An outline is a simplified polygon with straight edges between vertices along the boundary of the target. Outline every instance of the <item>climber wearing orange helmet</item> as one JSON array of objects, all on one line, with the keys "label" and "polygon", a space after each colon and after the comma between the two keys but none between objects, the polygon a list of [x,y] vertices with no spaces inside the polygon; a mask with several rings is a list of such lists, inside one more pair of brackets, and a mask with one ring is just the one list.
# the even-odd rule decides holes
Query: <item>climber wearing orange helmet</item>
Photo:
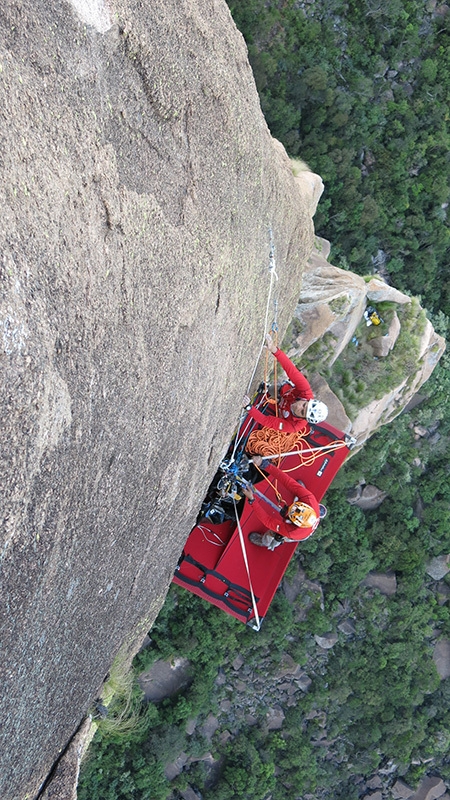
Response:
[{"label": "climber wearing orange helmet", "polygon": [[[249,503],[254,505],[254,510],[259,520],[267,527],[267,531],[262,535],[256,532],[250,533],[249,540],[254,544],[272,550],[284,541],[299,541],[309,538],[316,528],[321,518],[324,514],[325,508],[320,506],[312,492],[274,465],[270,464],[264,466],[265,471],[272,480],[276,480],[283,493],[276,502],[272,502],[254,487],[249,484],[242,490]],[[261,456],[253,456],[254,465],[260,466],[262,462]]]}]

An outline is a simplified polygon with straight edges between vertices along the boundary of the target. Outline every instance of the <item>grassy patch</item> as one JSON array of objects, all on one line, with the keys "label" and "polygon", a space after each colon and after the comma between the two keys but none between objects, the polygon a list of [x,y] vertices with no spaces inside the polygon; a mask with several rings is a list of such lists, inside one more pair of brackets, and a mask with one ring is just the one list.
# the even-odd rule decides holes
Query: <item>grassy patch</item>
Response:
[{"label": "grassy patch", "polygon": [[133,668],[129,661],[120,651],[111,667],[108,677],[103,687],[102,696],[102,703],[108,713],[104,716],[95,715],[95,720],[99,729],[105,733],[127,733],[138,730],[143,723],[142,711],[144,694],[136,683]]},{"label": "grassy patch", "polygon": [[319,372],[322,374],[328,369],[328,365],[334,354],[335,349],[337,342],[337,338],[330,332],[326,332],[324,336],[313,343],[302,355],[299,359],[294,359],[294,361],[299,368],[306,373]]},{"label": "grassy patch", "polygon": [[[426,315],[416,298],[412,298],[411,303],[400,305],[390,302],[378,303],[376,308],[383,320],[381,325],[367,327],[364,318],[360,323],[352,340],[330,368],[329,364],[334,354],[336,339],[331,333],[327,333],[322,339],[314,343],[298,360],[298,365],[308,373],[317,371],[327,380],[332,390],[341,401],[350,419],[354,420],[360,410],[373,401],[380,399],[406,380],[411,379],[417,373],[420,344],[426,325]],[[399,316],[401,329],[393,350],[384,358],[374,357],[370,341],[387,333],[395,313]]]}]

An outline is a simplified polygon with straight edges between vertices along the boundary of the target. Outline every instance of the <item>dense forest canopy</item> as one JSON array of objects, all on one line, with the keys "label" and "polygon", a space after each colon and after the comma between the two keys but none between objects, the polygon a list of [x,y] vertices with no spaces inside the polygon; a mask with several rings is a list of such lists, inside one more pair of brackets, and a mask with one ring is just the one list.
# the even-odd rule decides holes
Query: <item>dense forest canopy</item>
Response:
[{"label": "dense forest canopy", "polygon": [[[279,591],[259,634],[179,588],[174,586],[151,633],[152,643],[135,660],[136,675],[157,659],[183,655],[192,662],[192,682],[187,690],[157,705],[148,704],[131,731],[121,724],[124,703],[119,692],[100,728],[82,773],[79,800],[167,800],[192,785],[207,800],[282,800],[312,792],[316,798],[357,800],[362,780],[384,767],[384,775],[402,776],[413,786],[430,769],[450,781],[450,683],[440,681],[432,659],[433,645],[440,636],[450,637],[449,578],[436,582],[426,573],[429,559],[450,553],[450,359],[446,353],[423,390],[423,403],[377,433],[341,471],[326,497],[330,512],[316,536],[301,546],[289,569],[302,568],[323,587],[323,604],[305,595],[298,602],[309,610],[301,616]],[[331,263],[363,274],[378,271],[395,286],[420,297],[438,332],[447,337],[450,300],[448,204],[449,200],[450,16],[419,0],[317,0],[308,3],[295,0],[230,0],[230,9],[245,38],[266,120],[292,157],[299,157],[324,178],[325,190],[316,215],[316,232],[332,241]],[[220,715],[220,701],[229,696],[215,681],[221,669],[233,686],[232,661],[243,655],[250,676],[267,675],[266,693],[285,653],[304,666],[314,678],[302,701],[288,708],[281,731],[265,731],[266,701],[254,701],[258,723],[250,728],[235,709],[232,740],[219,736],[210,744],[201,736],[200,723],[211,712]],[[389,494],[378,510],[364,512],[347,503],[347,491],[363,478]],[[314,635],[335,631],[343,607],[354,625],[353,637],[340,637],[329,659],[317,659]],[[361,583],[369,571],[394,571],[398,583],[394,598],[366,589]],[[171,783],[164,775],[164,765],[184,751],[192,761]],[[220,769],[212,773],[205,762],[195,760],[211,747]],[[198,719],[194,733],[187,734],[187,720]],[[319,745],[326,719],[327,747]],[[135,683],[131,705],[141,700]],[[419,424],[428,434],[419,438],[414,430]]]},{"label": "dense forest canopy", "polygon": [[332,242],[331,262],[365,275],[378,265],[398,288],[420,296],[428,311],[450,313],[449,227],[448,220],[450,153],[450,27],[448,17],[433,13],[422,0],[360,0],[353,2],[334,0],[267,2],[263,0],[241,0],[228,3],[237,25],[245,36],[264,115],[274,136],[280,139],[291,156],[299,156],[324,179],[325,189],[315,220],[317,232]]}]

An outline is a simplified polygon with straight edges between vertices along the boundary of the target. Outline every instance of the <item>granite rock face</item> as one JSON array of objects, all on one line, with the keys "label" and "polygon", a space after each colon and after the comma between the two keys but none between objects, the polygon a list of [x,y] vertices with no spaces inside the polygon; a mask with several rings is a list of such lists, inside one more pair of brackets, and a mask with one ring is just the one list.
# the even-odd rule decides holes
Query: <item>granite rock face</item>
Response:
[{"label": "granite rock face", "polygon": [[8,0],[1,8],[0,105],[2,115],[0,311],[3,379],[1,388],[2,600],[0,683],[2,714],[0,796],[5,800],[35,796],[96,697],[119,647],[135,652],[163,602],[176,563],[206,489],[237,422],[242,398],[259,352],[273,278],[269,271],[270,227],[275,247],[280,328],[286,328],[297,301],[304,267],[313,246],[312,216],[323,186],[320,178],[308,172],[294,176],[286,152],[270,135],[262,114],[244,43],[223,0],[155,0],[147,5],[129,0],[74,0],[70,4]]}]

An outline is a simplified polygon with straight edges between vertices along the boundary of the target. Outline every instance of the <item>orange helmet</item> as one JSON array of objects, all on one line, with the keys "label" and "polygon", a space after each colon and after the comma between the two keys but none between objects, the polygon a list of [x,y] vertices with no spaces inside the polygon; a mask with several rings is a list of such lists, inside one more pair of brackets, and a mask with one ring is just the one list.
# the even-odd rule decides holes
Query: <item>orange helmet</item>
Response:
[{"label": "orange helmet", "polygon": [[306,528],[313,527],[317,524],[318,520],[317,516],[313,508],[307,504],[299,501],[294,501],[287,510],[286,516],[293,524],[299,527]]}]

